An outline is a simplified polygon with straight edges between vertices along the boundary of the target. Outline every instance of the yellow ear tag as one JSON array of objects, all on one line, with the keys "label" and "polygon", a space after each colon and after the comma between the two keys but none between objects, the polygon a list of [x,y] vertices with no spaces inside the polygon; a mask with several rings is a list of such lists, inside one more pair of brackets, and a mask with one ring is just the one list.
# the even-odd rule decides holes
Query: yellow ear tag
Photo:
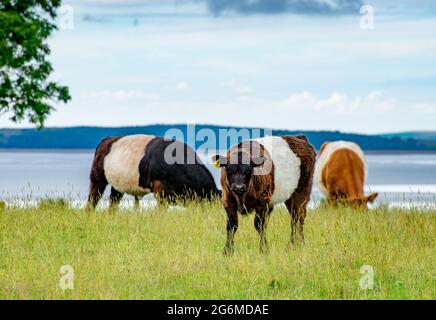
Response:
[{"label": "yellow ear tag", "polygon": [[217,159],[214,163],[214,167],[218,169],[220,168],[220,161],[218,160]]}]

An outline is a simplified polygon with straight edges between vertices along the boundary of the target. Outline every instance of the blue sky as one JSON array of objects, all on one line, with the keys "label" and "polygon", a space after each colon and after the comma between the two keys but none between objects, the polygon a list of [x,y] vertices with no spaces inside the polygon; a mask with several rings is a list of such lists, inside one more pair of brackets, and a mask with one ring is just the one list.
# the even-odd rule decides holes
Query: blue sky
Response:
[{"label": "blue sky", "polygon": [[[54,78],[69,86],[74,99],[69,104],[60,106],[47,122],[48,126],[96,125],[105,126],[138,125],[187,122],[309,130],[336,130],[367,133],[436,129],[436,1],[368,1],[375,9],[374,30],[361,30],[359,10],[362,1],[320,0],[277,0],[267,3],[262,0],[238,0],[229,5],[226,0],[212,0],[222,4],[220,11],[206,1],[138,0],[75,0],[64,2],[74,8],[74,29],[58,31],[50,41],[55,71]],[[14,126],[3,116],[0,121],[2,127]]]}]

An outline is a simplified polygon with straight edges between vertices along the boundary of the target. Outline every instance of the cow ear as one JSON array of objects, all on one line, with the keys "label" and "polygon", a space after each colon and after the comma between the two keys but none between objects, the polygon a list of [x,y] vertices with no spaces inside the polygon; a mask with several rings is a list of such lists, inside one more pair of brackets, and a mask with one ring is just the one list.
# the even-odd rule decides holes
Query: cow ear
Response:
[{"label": "cow ear", "polygon": [[372,194],[364,198],[364,200],[366,203],[370,203],[375,202],[373,201],[377,198],[378,194],[379,193],[372,193]]},{"label": "cow ear", "polygon": [[252,158],[251,161],[251,166],[253,167],[257,167],[263,165],[267,159],[265,158],[267,157],[260,156],[258,157]]},{"label": "cow ear", "polygon": [[227,157],[225,157],[220,155],[216,155],[212,157],[213,162],[215,167],[218,168],[224,167],[227,163]]}]

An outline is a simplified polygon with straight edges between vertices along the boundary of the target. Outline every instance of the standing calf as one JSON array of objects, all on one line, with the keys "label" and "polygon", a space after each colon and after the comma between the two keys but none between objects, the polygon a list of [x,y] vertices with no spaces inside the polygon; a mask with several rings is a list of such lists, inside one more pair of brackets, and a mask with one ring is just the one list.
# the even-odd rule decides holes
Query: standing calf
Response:
[{"label": "standing calf", "polygon": [[315,180],[320,190],[327,197],[330,204],[333,205],[340,203],[348,204],[354,207],[366,207],[368,202],[374,201],[378,194],[374,193],[368,196],[364,197],[364,186],[367,170],[364,153],[356,143],[344,141],[338,141],[334,142],[327,142],[322,145],[318,159],[316,163],[315,176]]},{"label": "standing calf", "polygon": [[[197,197],[209,199],[213,196],[218,196],[219,192],[216,187],[213,177],[206,167],[202,164],[193,150],[184,143],[148,135],[129,135],[131,136],[105,138],[97,147],[90,175],[90,190],[88,202],[89,207],[95,208],[103,194],[108,184],[112,185],[110,198],[111,206],[118,204],[125,193],[135,196],[135,206],[139,207],[139,199],[151,192],[155,193],[160,199],[164,198],[173,201],[179,198]],[[170,164],[168,159],[175,162]]]},{"label": "standing calf", "polygon": [[316,154],[314,149],[308,142],[305,136],[286,136],[280,137],[271,136],[243,142],[229,150],[226,157],[217,155],[213,158],[222,169],[221,176],[221,182],[223,190],[222,201],[227,214],[227,240],[224,251],[227,255],[234,252],[234,236],[238,228],[238,212],[244,215],[255,210],[254,225],[260,236],[260,248],[263,253],[268,249],[265,231],[270,214],[275,204],[284,202],[291,216],[291,243],[295,242],[297,229],[300,241],[304,243],[303,228],[306,212],[306,207],[310,198]]}]

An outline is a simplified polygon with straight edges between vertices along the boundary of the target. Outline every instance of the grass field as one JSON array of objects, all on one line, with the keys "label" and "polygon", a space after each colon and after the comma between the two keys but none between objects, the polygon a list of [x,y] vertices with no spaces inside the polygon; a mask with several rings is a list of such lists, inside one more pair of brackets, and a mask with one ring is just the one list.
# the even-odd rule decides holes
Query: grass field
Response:
[{"label": "grass field", "polygon": [[[129,211],[103,211],[92,213],[82,210],[74,210],[60,204],[49,204],[33,209],[16,209],[0,207],[0,299],[436,299],[436,213],[404,212],[381,209],[365,212],[358,212],[347,209],[318,209],[309,212],[305,227],[306,244],[289,248],[289,214],[283,209],[275,209],[267,231],[270,248],[269,254],[260,254],[258,246],[258,236],[253,226],[253,215],[240,219],[240,228],[236,236],[236,249],[234,257],[226,257],[222,254],[225,238],[225,214],[221,204],[217,203],[190,205],[186,211],[172,211],[162,207],[139,212]],[[74,269],[74,290],[62,290],[59,285],[61,277],[60,268],[68,264]],[[363,290],[359,284],[361,277],[371,278],[371,274],[360,274],[363,264],[373,267],[374,285],[372,289]]]}]

